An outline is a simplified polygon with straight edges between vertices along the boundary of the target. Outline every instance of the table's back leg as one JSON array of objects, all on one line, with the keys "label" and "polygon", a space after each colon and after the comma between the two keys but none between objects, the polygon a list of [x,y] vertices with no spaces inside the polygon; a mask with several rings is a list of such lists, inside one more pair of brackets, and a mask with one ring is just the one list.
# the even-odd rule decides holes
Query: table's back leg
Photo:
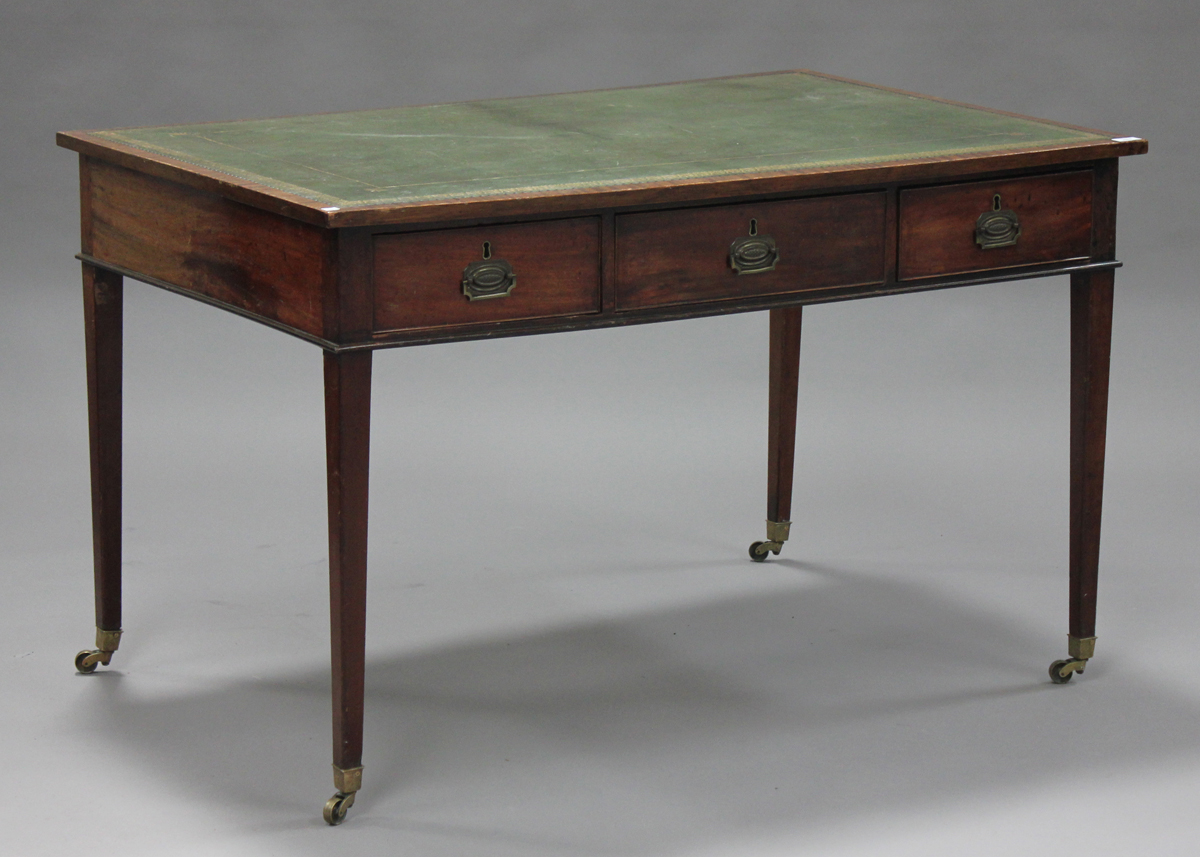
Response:
[{"label": "table's back leg", "polygon": [[96,649],[80,651],[75,660],[76,669],[84,673],[94,672],[98,664],[108,665],[118,646],[121,632],[122,420],[122,341],[123,281],[121,275],[84,263],[83,284],[89,427],[96,627]]},{"label": "table's back leg", "polygon": [[802,319],[802,306],[770,310],[769,414],[768,441],[768,481],[767,540],[753,543],[748,551],[754,561],[764,561],[769,551],[778,555],[789,535],[791,501],[793,481],[799,359]]},{"label": "table's back leg", "polygon": [[1072,273],[1071,286],[1070,547],[1069,552],[1070,602],[1068,647],[1069,659],[1051,664],[1050,677],[1057,683],[1064,683],[1075,672],[1083,672],[1087,661],[1094,654],[1096,605],[1106,433],[1114,275],[1112,270]]},{"label": "table's back leg", "polygon": [[342,822],[361,784],[364,701],[365,639],[370,401],[372,354],[368,351],[324,355],[329,533],[329,557],[332,659],[333,745],[334,780],[337,793],[326,803],[324,818],[330,825]]}]

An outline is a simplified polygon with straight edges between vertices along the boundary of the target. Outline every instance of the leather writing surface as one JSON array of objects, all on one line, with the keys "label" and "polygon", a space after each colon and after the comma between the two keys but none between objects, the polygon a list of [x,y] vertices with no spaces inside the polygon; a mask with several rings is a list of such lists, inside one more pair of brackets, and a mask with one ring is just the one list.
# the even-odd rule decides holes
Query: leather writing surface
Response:
[{"label": "leather writing surface", "polygon": [[337,207],[469,199],[499,195],[632,186],[705,177],[778,172],[1027,149],[1110,139],[1092,132],[800,72],[788,72],[657,86],[283,118],[93,132],[94,136]]}]

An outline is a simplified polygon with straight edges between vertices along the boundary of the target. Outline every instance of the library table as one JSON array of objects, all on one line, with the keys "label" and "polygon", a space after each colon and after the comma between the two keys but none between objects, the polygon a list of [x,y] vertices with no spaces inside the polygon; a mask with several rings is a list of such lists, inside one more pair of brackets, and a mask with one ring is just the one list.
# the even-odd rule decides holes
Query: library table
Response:
[{"label": "library table", "polygon": [[325,821],[339,824],[361,786],[370,390],[374,349],[583,329],[763,310],[771,312],[766,539],[749,547],[756,562],[779,553],[789,534],[801,313],[805,304],[1069,273],[1071,336],[1069,615],[1068,657],[1050,666],[1051,680],[1065,683],[1093,654],[1113,284],[1118,157],[1147,152],[1146,141],[920,96],[803,70],[646,87],[283,118],[59,134],[58,144],[79,153],[97,642],[75,658],[82,673],[110,663],[121,632],[122,278],[130,277],[256,320],[320,346],[324,353],[331,613],[334,795],[325,806]]}]

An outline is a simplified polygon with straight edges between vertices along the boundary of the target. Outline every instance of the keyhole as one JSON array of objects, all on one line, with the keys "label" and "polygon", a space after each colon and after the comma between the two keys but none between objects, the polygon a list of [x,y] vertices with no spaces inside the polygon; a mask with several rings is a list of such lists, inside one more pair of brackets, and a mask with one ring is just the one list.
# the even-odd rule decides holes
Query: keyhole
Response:
[{"label": "keyhole", "polygon": [[482,251],[483,259],[487,260],[491,258],[491,243],[488,241],[484,241],[482,245]]},{"label": "keyhole", "polygon": [[1001,198],[999,194],[995,194],[993,198],[993,211],[999,211],[1001,208]]},{"label": "keyhole", "polygon": [[758,225],[756,219],[751,219],[750,222],[749,236],[756,236],[758,233]]}]

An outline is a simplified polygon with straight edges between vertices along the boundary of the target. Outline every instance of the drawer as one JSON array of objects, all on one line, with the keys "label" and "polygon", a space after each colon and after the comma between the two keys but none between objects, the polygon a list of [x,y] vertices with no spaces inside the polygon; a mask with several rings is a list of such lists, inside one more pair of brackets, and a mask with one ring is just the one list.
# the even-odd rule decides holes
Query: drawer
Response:
[{"label": "drawer", "polygon": [[[885,193],[867,193],[700,208],[627,214],[617,217],[617,308],[621,311],[653,306],[749,297],[882,282],[884,271]],[[733,266],[734,242],[753,237],[771,240],[778,255],[773,269],[738,272]],[[749,256],[761,255],[765,245],[750,245]]]},{"label": "drawer", "polygon": [[[601,306],[599,269],[600,223],[598,216],[553,221],[377,235],[374,240],[374,315],[376,331],[467,325],[598,312]],[[506,270],[511,270],[512,282],[506,281]]]},{"label": "drawer", "polygon": [[[898,279],[905,280],[1005,268],[1090,257],[1091,249],[1093,172],[1079,171],[1062,174],[901,190],[899,207],[900,217]],[[990,236],[976,233],[982,217],[1010,212],[1009,226],[1001,219],[994,221]]]}]

